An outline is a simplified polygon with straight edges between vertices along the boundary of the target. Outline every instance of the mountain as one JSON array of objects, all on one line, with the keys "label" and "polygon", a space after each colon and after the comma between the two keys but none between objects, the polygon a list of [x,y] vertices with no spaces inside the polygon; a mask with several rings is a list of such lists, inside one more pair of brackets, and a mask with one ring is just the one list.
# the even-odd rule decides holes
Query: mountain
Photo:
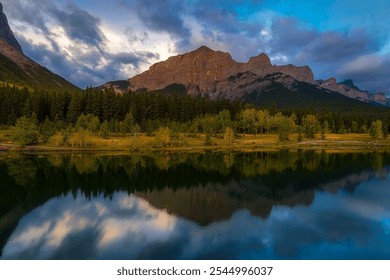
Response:
[{"label": "mountain", "polygon": [[298,67],[290,64],[282,66],[272,65],[269,57],[263,53],[251,58],[245,63],[236,62],[229,53],[212,50],[205,45],[189,53],[171,57],[164,61],[154,64],[147,71],[127,80],[109,82],[101,86],[104,89],[111,88],[119,94],[130,90],[134,92],[141,91],[166,91],[176,85],[176,89],[180,87],[188,94],[194,96],[206,96],[213,99],[224,98],[249,102],[262,106],[275,105],[282,108],[297,107],[305,107],[322,108],[330,106],[339,110],[351,110],[351,107],[363,109],[374,103],[378,106],[383,106],[388,102],[385,94],[370,95],[354,86],[352,81],[347,81],[343,84],[337,83],[335,79],[324,81],[315,81],[312,70],[307,66]]},{"label": "mountain", "polygon": [[206,94],[212,89],[215,82],[223,80],[238,73],[250,72],[258,76],[263,76],[270,73],[281,72],[289,75],[299,81],[315,82],[313,74],[310,68],[306,66],[302,67],[297,67],[292,65],[280,66],[272,65],[268,56],[263,53],[251,58],[247,63],[239,63],[233,60],[230,54],[219,51],[214,51],[204,45],[196,50],[185,54],[172,57],[165,61],[157,63],[151,66],[149,70],[126,81],[128,82],[121,81],[111,82],[103,85],[104,88],[111,87],[120,92],[124,89],[135,91],[144,89],[151,90],[160,90],[172,84],[180,84],[185,85],[188,89],[190,94]]},{"label": "mountain", "polygon": [[23,53],[22,49],[20,45],[14,36],[13,32],[12,31],[9,26],[7,18],[3,11],[3,6],[1,2],[0,4],[0,40],[2,40],[15,49],[21,53]]},{"label": "mountain", "polygon": [[13,85],[35,89],[58,89],[79,90],[76,86],[67,81],[63,78],[47,69],[26,56],[24,54],[20,45],[14,36],[8,24],[7,18],[3,11],[3,7],[0,2],[0,86],[7,85]]},{"label": "mountain", "polygon": [[341,82],[337,83],[336,78],[331,78],[324,81],[317,81],[321,87],[334,91],[351,98],[359,100],[363,102],[372,103],[375,105],[375,103],[386,106],[388,102],[388,99],[384,93],[379,93],[371,94],[368,92],[360,89],[354,84],[352,80],[348,80]]}]

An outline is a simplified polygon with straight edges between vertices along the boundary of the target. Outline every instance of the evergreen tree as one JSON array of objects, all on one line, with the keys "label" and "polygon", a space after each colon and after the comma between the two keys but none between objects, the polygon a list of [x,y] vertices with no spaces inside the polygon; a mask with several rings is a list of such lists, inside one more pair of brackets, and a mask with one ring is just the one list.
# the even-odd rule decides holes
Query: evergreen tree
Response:
[{"label": "evergreen tree", "polygon": [[35,121],[29,118],[24,117],[20,117],[16,122],[15,126],[12,131],[12,140],[19,145],[23,147],[26,145],[37,144],[39,135],[38,129],[37,125]]}]

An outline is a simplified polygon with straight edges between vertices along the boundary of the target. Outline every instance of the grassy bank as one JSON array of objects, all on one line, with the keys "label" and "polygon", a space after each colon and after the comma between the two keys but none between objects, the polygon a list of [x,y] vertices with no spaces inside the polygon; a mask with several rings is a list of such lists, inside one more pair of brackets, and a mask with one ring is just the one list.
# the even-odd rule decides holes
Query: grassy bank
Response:
[{"label": "grassy bank", "polygon": [[183,134],[178,135],[178,140],[163,141],[154,136],[148,136],[144,134],[140,134],[136,136],[112,136],[106,139],[99,136],[89,135],[87,143],[82,146],[76,145],[57,145],[54,143],[41,142],[33,146],[19,147],[11,141],[11,130],[0,130],[0,150],[21,150],[72,151],[131,151],[135,150],[144,151],[164,150],[171,151],[177,151],[228,150],[242,151],[265,150],[296,149],[310,149],[333,150],[337,151],[346,150],[390,150],[390,139],[383,139],[373,140],[368,134],[327,134],[324,141],[318,134],[315,139],[304,139],[298,143],[298,134],[291,134],[288,141],[279,141],[278,135],[274,134],[248,135],[240,135],[232,139],[228,144],[226,139],[222,137],[211,137],[211,142],[205,146],[205,135],[200,134],[193,137]]}]

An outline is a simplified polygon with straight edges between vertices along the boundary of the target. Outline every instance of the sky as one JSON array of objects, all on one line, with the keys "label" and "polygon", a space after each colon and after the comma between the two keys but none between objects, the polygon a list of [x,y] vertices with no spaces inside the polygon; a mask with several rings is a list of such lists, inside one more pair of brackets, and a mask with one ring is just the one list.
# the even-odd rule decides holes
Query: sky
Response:
[{"label": "sky", "polygon": [[264,218],[251,214],[248,210],[238,210],[230,218],[202,226],[181,216],[170,214],[165,210],[158,209],[142,198],[122,192],[115,193],[110,200],[103,197],[86,198],[79,194],[75,199],[72,194],[50,200],[23,217],[5,245],[2,258],[7,259],[178,259],[352,259],[389,259],[390,206],[388,202],[390,198],[389,177],[381,179],[371,179],[361,182],[353,192],[341,189],[335,193],[322,191],[316,192],[314,199],[310,206],[300,205],[292,207],[276,204],[268,217]]},{"label": "sky", "polygon": [[90,85],[96,86],[112,80],[127,79],[146,70],[154,63],[175,55],[184,53],[205,45],[215,50],[229,52],[236,61],[245,62],[251,57],[263,52],[269,55],[273,64],[282,65],[291,63],[298,66],[309,65],[312,69],[316,79],[326,79],[334,76],[338,81],[353,79],[356,85],[362,89],[372,92],[383,92],[390,94],[390,22],[390,2],[386,0],[347,0],[343,1],[327,0],[310,1],[304,0],[224,0],[209,1],[195,0],[51,0],[2,0],[9,23],[26,55],[77,85],[84,88]]}]

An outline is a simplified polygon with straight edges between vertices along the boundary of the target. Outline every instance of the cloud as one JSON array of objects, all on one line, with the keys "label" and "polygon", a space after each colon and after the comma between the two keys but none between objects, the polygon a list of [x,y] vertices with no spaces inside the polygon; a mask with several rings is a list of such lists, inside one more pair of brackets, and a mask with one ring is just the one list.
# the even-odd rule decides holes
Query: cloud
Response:
[{"label": "cloud", "polygon": [[[87,1],[73,0],[62,1],[46,0],[37,1],[17,0],[3,0],[4,7],[18,39],[26,50],[26,54],[60,75],[82,87],[92,84],[97,85],[113,79],[126,79],[147,69],[153,63],[173,55],[197,49],[201,45],[207,45],[214,49],[231,53],[234,59],[244,62],[261,52],[267,52],[275,64],[286,64],[309,65],[317,78],[325,79],[335,75],[338,80],[353,78],[362,89],[389,91],[389,83],[384,73],[388,73],[385,66],[388,60],[385,55],[378,54],[388,41],[389,36],[388,31],[382,28],[388,22],[387,11],[389,7],[380,3],[374,3],[369,15],[364,15],[364,21],[360,24],[361,13],[368,8],[360,2],[354,6],[355,14],[341,14],[337,11],[344,11],[348,5],[344,3],[331,3],[324,6],[324,15],[317,23],[314,11],[319,5],[309,5],[304,1],[299,1],[292,6],[285,5],[283,1],[250,0],[206,1],[197,0],[181,1],[177,0],[147,1],[135,0],[95,1],[93,5]],[[374,67],[372,62],[365,67],[362,61],[376,55],[381,64]],[[360,64],[361,69],[359,73],[351,68],[357,68],[356,64]],[[355,24],[345,23],[345,18],[349,19]],[[319,29],[319,22],[323,23],[323,28]],[[378,22],[371,17],[377,15]],[[62,62],[60,56],[66,56]],[[326,22],[327,17],[333,20]]]},{"label": "cloud", "polygon": [[[131,75],[135,75],[150,64],[159,59],[159,54],[149,51],[112,51],[108,46],[109,42],[102,29],[102,20],[70,2],[66,5],[49,0],[34,2],[20,0],[12,1],[5,0],[5,5],[12,18],[16,23],[16,35],[27,55],[44,66],[74,83],[82,88],[91,85],[99,85],[110,80],[126,79]],[[144,40],[148,38],[148,34],[144,32],[139,39]],[[133,41],[138,38],[132,37]]]},{"label": "cloud", "polygon": [[[340,80],[352,78],[364,90],[369,89],[373,91],[379,91],[390,92],[390,81],[384,76],[390,74],[385,65],[387,60],[386,56],[380,56],[376,54],[383,46],[383,39],[370,33],[366,29],[360,28],[354,29],[347,32],[325,31],[319,31],[304,25],[294,18],[279,18],[273,22],[271,29],[272,40],[269,41],[269,50],[272,57],[281,57],[286,58],[289,63],[300,65],[309,65],[313,70],[317,78],[325,79],[332,76],[336,76]],[[275,63],[286,63],[283,60],[277,61],[276,59]]]},{"label": "cloud", "polygon": [[292,60],[300,63],[311,62],[324,64],[327,63],[336,63],[341,61],[345,61],[362,54],[378,50],[380,49],[380,43],[363,29],[356,29],[346,33],[331,31],[325,31],[323,32],[303,26],[295,18],[279,18],[273,22],[271,29],[272,39],[270,42],[270,48],[273,53],[282,53],[288,56]]},{"label": "cloud", "polygon": [[117,53],[110,56],[111,60],[111,62],[115,65],[133,65],[136,67],[140,67],[143,62],[153,59],[153,60],[157,60],[161,57],[156,53],[149,52],[143,51],[139,51],[137,52],[127,52]]},{"label": "cloud", "polygon": [[137,12],[137,15],[150,30],[162,32],[161,31],[169,33],[169,34],[178,38],[184,38],[190,36],[190,30],[184,26],[184,22],[182,17],[184,13],[185,2],[178,0],[164,0],[160,1],[146,0],[137,0],[134,5]]},{"label": "cloud", "polygon": [[347,79],[349,78],[359,82],[355,83],[361,88],[365,89],[369,89],[373,92],[382,92],[386,93],[390,92],[390,67],[389,69],[390,61],[390,55],[370,54],[366,55],[363,55],[356,58],[343,64],[338,72],[339,76],[343,79]]},{"label": "cloud", "polygon": [[54,19],[63,27],[67,34],[70,39],[97,46],[103,43],[105,39],[103,34],[99,27],[101,22],[99,18],[93,16],[86,11],[81,9],[74,4],[70,4],[61,9],[57,6],[51,6],[51,9],[49,9],[49,15]]},{"label": "cloud", "polygon": [[4,259],[143,259],[330,259],[389,259],[390,242],[388,238],[390,213],[388,179],[389,170],[384,170],[382,175],[386,172],[385,178],[367,178],[350,191],[340,189],[335,193],[317,191],[311,206],[298,205],[293,207],[275,205],[267,218],[258,217],[243,209],[237,211],[228,219],[201,226],[192,221],[156,208],[147,201],[137,196],[121,192],[114,194],[110,200],[101,196],[88,199],[79,195],[75,198],[70,194],[60,198],[53,199],[23,217],[2,251]]}]

